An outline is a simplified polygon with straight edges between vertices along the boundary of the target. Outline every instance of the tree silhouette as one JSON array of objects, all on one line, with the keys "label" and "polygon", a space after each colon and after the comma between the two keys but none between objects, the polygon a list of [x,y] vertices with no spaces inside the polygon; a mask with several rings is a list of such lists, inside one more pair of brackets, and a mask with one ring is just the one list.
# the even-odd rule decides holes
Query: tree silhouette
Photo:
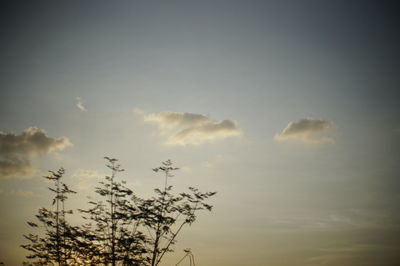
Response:
[{"label": "tree silhouette", "polygon": [[186,259],[184,258],[189,258],[189,260],[190,266],[195,266],[194,254],[192,252],[190,248],[186,248],[188,249],[184,249],[185,254],[182,259],[178,261],[179,262],[174,265],[177,266],[182,262]]},{"label": "tree silhouette", "polygon": [[146,260],[145,255],[147,251],[145,247],[146,238],[144,234],[138,230],[140,222],[139,221],[140,216],[139,209],[135,207],[131,198],[133,195],[133,191],[125,186],[125,181],[119,182],[115,180],[118,173],[124,171],[114,158],[104,157],[107,161],[107,166],[111,171],[111,175],[105,177],[105,181],[99,182],[100,186],[95,188],[95,192],[104,200],[92,201],[88,201],[91,207],[87,210],[79,209],[84,214],[83,218],[89,220],[81,234],[81,238],[86,239],[86,247],[91,250],[85,254],[91,254],[89,260],[97,265],[146,265]]},{"label": "tree silhouette", "polygon": [[37,260],[31,263],[31,265],[47,265],[56,263],[61,266],[64,265],[68,265],[68,262],[72,260],[71,252],[73,244],[73,239],[70,233],[70,227],[66,220],[66,214],[72,214],[72,210],[65,210],[65,203],[68,194],[77,193],[72,190],[64,183],[60,181],[66,171],[61,167],[57,172],[49,171],[50,175],[44,177],[54,183],[52,187],[47,188],[55,195],[52,201],[52,205],[55,210],[44,208],[40,208],[36,217],[39,223],[27,222],[30,227],[37,228],[41,227],[45,232],[45,236],[41,237],[33,234],[23,235],[31,243],[20,245],[25,249],[31,252],[26,258]]},{"label": "tree silhouette", "polygon": [[164,187],[162,190],[158,188],[154,190],[156,194],[153,198],[147,200],[143,200],[140,205],[140,209],[144,215],[144,224],[149,230],[151,238],[151,266],[159,265],[165,254],[172,251],[172,246],[176,243],[178,234],[185,225],[191,225],[196,219],[196,212],[200,210],[212,211],[212,206],[205,203],[205,200],[217,193],[211,192],[201,193],[197,188],[190,187],[188,193],[181,193],[177,195],[172,194],[172,190],[173,186],[167,184],[169,179],[174,176],[172,172],[180,169],[173,166],[171,159],[161,163],[163,165],[152,170],[156,172],[162,172],[164,175]]},{"label": "tree silhouette", "polygon": [[[169,184],[174,171],[178,170],[169,159],[153,170],[155,172],[161,172],[164,176],[164,187],[154,189],[155,195],[148,199],[139,198],[131,189],[126,186],[126,182],[116,180],[118,174],[124,171],[118,163],[118,159],[105,157],[107,162],[106,166],[111,170],[111,174],[101,181],[95,189],[98,199],[90,199],[88,209],[79,209],[85,222],[79,225],[73,226],[67,223],[66,215],[73,212],[65,209],[65,202],[69,193],[76,193],[61,181],[64,172],[62,168],[56,172],[50,171],[50,175],[45,177],[54,184],[49,189],[55,194],[52,204],[54,211],[42,207],[36,216],[39,223],[28,222],[29,226],[36,228],[40,227],[44,229],[44,236],[32,234],[24,235],[30,244],[20,245],[31,253],[26,257],[31,260],[23,265],[56,265],[60,266],[69,265],[120,265],[155,266],[160,264],[166,253],[173,251],[172,247],[177,241],[177,237],[185,225],[191,225],[196,219],[197,212],[201,210],[212,211],[212,206],[206,203],[207,199],[214,196],[216,192],[201,193],[197,188],[189,187],[188,192],[173,194],[173,186]],[[194,258],[192,252],[185,250],[191,262],[194,266]]]}]

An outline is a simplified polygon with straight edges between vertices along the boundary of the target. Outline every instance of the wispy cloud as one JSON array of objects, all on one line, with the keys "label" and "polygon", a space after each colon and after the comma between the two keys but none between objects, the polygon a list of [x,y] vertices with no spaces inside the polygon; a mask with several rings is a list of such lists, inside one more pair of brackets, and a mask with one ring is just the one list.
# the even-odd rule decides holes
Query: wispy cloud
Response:
[{"label": "wispy cloud", "polygon": [[198,145],[207,142],[223,139],[229,137],[241,135],[241,132],[234,121],[230,120],[216,121],[207,116],[200,114],[191,113],[183,112],[185,113],[173,112],[159,112],[161,113],[143,114],[144,121],[157,123],[162,133],[169,136],[166,142],[167,144],[176,145]]},{"label": "wispy cloud", "polygon": [[385,210],[353,209],[340,209],[332,210],[328,209],[324,210],[304,209],[281,210],[277,210],[267,215],[265,222],[272,231],[285,233],[292,232],[323,232],[361,230],[379,230],[383,228],[390,230],[399,230],[399,218],[393,218],[391,213]]},{"label": "wispy cloud", "polygon": [[80,190],[87,190],[95,186],[98,182],[100,180],[106,176],[106,174],[103,174],[93,170],[82,169],[78,169],[72,176],[78,179],[77,188]]},{"label": "wispy cloud", "polygon": [[19,135],[12,133],[5,133],[0,131],[0,177],[27,177],[37,172],[31,165],[31,159],[34,157],[65,149],[67,147],[72,145],[68,138],[62,137],[56,139],[48,136],[45,130],[35,127],[29,127],[20,134]]},{"label": "wispy cloud", "polygon": [[76,107],[82,111],[85,112],[87,111],[86,107],[84,106],[84,102],[81,97],[76,97]]},{"label": "wispy cloud", "polygon": [[94,179],[104,178],[106,175],[107,174],[103,174],[96,171],[83,169],[78,169],[73,175],[73,177],[85,178]]},{"label": "wispy cloud", "polygon": [[[397,256],[393,256],[393,254],[399,254],[400,248],[396,246],[389,245],[384,242],[380,244],[360,243],[351,243],[343,244],[339,247],[323,248],[316,251],[316,255],[305,260],[305,264],[318,266],[323,265],[347,265],[348,262],[354,262],[353,265],[396,265],[398,258]],[[382,232],[382,238],[385,236]]]},{"label": "wispy cloud", "polygon": [[[90,190],[97,186],[99,182],[109,175],[104,173],[93,170],[83,169],[77,169],[71,176],[77,180],[76,185],[77,190],[81,190],[85,191]],[[121,181],[124,183],[129,187],[136,187],[141,185],[140,182],[134,181]]]},{"label": "wispy cloud", "polygon": [[34,193],[33,191],[21,189],[14,189],[7,191],[1,190],[0,188],[0,195],[13,196],[15,196],[25,198],[41,198],[42,196],[42,195]]},{"label": "wispy cloud", "polygon": [[334,128],[332,123],[328,121],[319,119],[309,118],[303,118],[298,121],[294,122],[290,122],[284,130],[279,134],[275,135],[275,140],[280,141],[294,140],[301,141],[305,143],[315,143],[317,144],[327,142],[334,142],[333,138],[325,135],[333,131]]}]

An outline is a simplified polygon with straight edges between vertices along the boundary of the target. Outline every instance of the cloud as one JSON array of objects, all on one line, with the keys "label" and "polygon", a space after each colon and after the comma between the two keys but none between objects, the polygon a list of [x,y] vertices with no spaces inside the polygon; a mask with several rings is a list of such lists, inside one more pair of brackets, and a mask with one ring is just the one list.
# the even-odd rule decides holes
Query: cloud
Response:
[{"label": "cloud", "polygon": [[[110,175],[93,170],[83,169],[77,169],[72,176],[72,177],[77,179],[76,188],[79,190],[87,191],[92,189],[97,186],[99,181],[104,180],[105,177]],[[132,182],[133,181],[121,181],[124,182],[127,187],[136,187],[141,185],[141,183],[136,181]]]},{"label": "cloud", "polygon": [[[398,261],[398,256],[396,256],[400,250],[398,246],[387,244],[387,240],[381,241],[383,243],[374,244],[358,241],[359,243],[346,242],[342,243],[339,247],[337,246],[325,248],[320,248],[316,251],[315,256],[306,259],[306,265],[349,265],[350,262],[353,265],[395,265]],[[387,233],[383,231],[379,238],[384,238]],[[398,232],[392,232],[393,234]]]},{"label": "cloud", "polygon": [[97,182],[106,176],[106,174],[103,174],[96,171],[84,169],[78,169],[72,176],[80,181],[77,184],[77,188],[80,190],[88,190],[96,186]]},{"label": "cloud", "polygon": [[78,169],[73,175],[73,177],[94,179],[104,178],[106,175],[107,174],[103,174],[96,171],[83,169]]},{"label": "cloud", "polygon": [[137,107],[133,108],[133,110],[132,110],[134,114],[141,116],[145,115],[145,111],[139,108],[135,108]]},{"label": "cloud", "polygon": [[30,161],[26,158],[19,158],[16,156],[0,156],[0,177],[13,177],[11,176],[26,177],[33,176],[37,171],[33,168],[32,167]]},{"label": "cloud", "polygon": [[31,159],[35,157],[50,153],[56,151],[60,151],[72,145],[68,138],[64,137],[57,138],[57,139],[49,137],[45,131],[36,127],[29,127],[20,134],[19,135],[12,133],[5,133],[0,131],[0,177],[25,177],[32,176],[36,171],[31,165]]},{"label": "cloud", "polygon": [[26,198],[41,198],[42,196],[42,195],[34,193],[33,191],[21,189],[16,189],[18,190],[13,189],[8,191],[0,190],[0,195],[13,196],[21,197]]},{"label": "cloud", "polygon": [[215,140],[233,136],[237,136],[241,134],[241,132],[234,121],[230,120],[216,121],[212,120],[207,116],[192,113],[166,112],[159,112],[161,113],[147,114],[148,115],[143,114],[145,122],[154,122],[158,124],[163,134],[169,135],[168,139],[166,143],[174,145],[188,145],[186,144],[196,145]]},{"label": "cloud", "polygon": [[88,111],[87,110],[85,106],[84,105],[83,106],[84,102],[80,97],[76,97],[76,102],[77,100],[76,104],[77,108],[84,112]]},{"label": "cloud", "polygon": [[209,118],[203,115],[199,114],[188,113],[168,112],[162,112],[154,114],[149,114],[145,116],[145,121],[153,121],[158,122],[160,126],[164,128],[185,127],[189,127],[199,125],[205,122],[209,122]]},{"label": "cloud", "polygon": [[303,118],[296,122],[290,122],[284,130],[279,134],[275,135],[275,140],[279,141],[296,140],[301,141],[305,143],[316,143],[333,142],[333,138],[323,135],[332,132],[334,128],[332,123],[325,120],[309,118]]}]

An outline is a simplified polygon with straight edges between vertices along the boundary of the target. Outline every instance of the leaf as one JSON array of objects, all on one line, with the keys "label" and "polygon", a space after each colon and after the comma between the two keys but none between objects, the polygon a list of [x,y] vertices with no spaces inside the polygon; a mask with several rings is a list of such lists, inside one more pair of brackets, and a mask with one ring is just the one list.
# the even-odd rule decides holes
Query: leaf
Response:
[{"label": "leaf", "polygon": [[39,226],[35,223],[31,222],[27,222],[28,225],[32,227],[37,227]]}]

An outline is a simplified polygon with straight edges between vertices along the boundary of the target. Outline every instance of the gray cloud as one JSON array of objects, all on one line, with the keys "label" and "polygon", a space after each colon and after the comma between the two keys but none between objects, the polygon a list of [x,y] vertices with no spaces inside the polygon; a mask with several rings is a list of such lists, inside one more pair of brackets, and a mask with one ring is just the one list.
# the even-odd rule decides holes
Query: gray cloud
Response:
[{"label": "gray cloud", "polygon": [[26,158],[20,158],[16,156],[0,156],[0,177],[10,177],[14,176],[23,177],[32,176],[35,171],[36,170],[31,167],[31,165],[30,161]]},{"label": "gray cloud", "polygon": [[216,121],[211,120],[209,117],[199,114],[190,113],[168,112],[162,112],[158,113],[144,115],[144,120],[150,122],[156,122],[159,126],[163,133],[169,135],[167,142],[167,144],[175,144],[184,145],[188,144],[197,145],[206,142],[233,136],[237,136],[241,134],[241,132],[237,127],[236,123],[230,120]]},{"label": "gray cloud", "polygon": [[76,97],[76,102],[77,100],[76,104],[77,108],[84,112],[88,111],[87,110],[85,106],[84,107],[84,102],[80,97]]},{"label": "gray cloud", "polygon": [[0,131],[0,177],[26,177],[32,175],[36,170],[31,165],[30,161],[34,157],[46,154],[55,151],[62,150],[71,145],[71,143],[67,137],[61,137],[56,139],[49,137],[45,131],[35,127],[29,127],[20,134],[19,135],[12,133],[5,133]]},{"label": "gray cloud", "polygon": [[333,131],[333,124],[325,120],[309,118],[305,118],[295,122],[290,122],[284,130],[281,133],[276,135],[275,138],[277,141],[298,140],[307,143],[314,143],[333,142],[333,138],[323,135]]}]

